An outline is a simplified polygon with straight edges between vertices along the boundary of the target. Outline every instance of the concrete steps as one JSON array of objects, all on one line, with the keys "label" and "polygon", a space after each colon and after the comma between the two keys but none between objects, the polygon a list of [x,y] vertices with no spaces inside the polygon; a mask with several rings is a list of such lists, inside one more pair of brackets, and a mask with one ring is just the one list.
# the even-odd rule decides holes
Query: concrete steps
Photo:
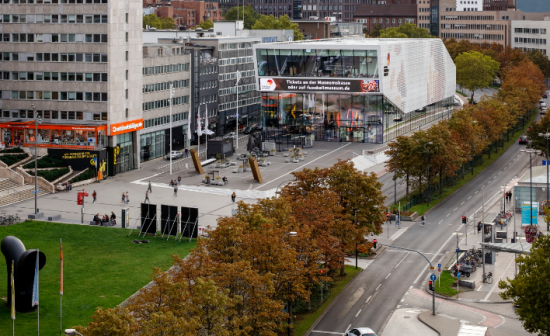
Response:
[{"label": "concrete steps", "polygon": [[[28,185],[23,186],[19,186],[11,189],[0,191],[0,207],[6,206],[21,201],[30,199],[34,197],[33,190],[34,192],[34,186]],[[38,196],[49,194],[46,191],[40,190]]]},{"label": "concrete steps", "polygon": [[20,186],[20,185],[7,178],[0,178],[0,192],[7,190],[8,190],[11,188],[21,187]]}]

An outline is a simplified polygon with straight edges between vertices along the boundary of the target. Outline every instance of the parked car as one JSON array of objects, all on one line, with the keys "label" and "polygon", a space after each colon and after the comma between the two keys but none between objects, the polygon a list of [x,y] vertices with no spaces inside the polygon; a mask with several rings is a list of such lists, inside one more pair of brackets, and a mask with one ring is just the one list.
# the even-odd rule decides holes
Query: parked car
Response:
[{"label": "parked car", "polygon": [[183,157],[183,153],[176,151],[172,151],[172,152],[166,155],[166,159],[171,159],[169,158],[176,159],[181,158]]},{"label": "parked car", "polygon": [[542,97],[544,98],[548,98],[548,94],[546,93],[544,93]]},{"label": "parked car", "polygon": [[521,136],[519,139],[519,144],[527,144],[528,142],[527,136]]},{"label": "parked car", "polygon": [[543,107],[542,109],[541,107],[541,112],[540,113],[544,115],[545,115],[547,111],[547,107]]},{"label": "parked car", "polygon": [[262,132],[263,128],[261,125],[256,125],[255,127],[254,125],[253,131]]},{"label": "parked car", "polygon": [[547,107],[546,103],[542,102],[541,104],[540,102],[540,107],[541,109],[545,107]]},{"label": "parked car", "polygon": [[253,129],[251,128],[253,127],[247,127],[243,130],[243,134],[247,135],[251,133]]},{"label": "parked car", "polygon": [[365,328],[356,328],[352,329],[345,333],[345,336],[376,336],[376,335],[372,329],[364,327]]}]

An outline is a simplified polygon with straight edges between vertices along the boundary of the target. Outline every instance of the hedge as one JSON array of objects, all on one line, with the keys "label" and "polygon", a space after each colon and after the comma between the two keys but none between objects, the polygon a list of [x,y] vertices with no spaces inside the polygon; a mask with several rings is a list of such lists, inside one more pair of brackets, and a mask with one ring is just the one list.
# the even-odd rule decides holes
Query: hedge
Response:
[{"label": "hedge", "polygon": [[[37,175],[44,178],[45,179],[50,182],[54,181],[55,180],[68,173],[69,173],[69,169],[67,168],[58,168],[60,169],[43,170],[39,170]],[[30,171],[27,172],[32,176],[34,175],[34,170]]]},{"label": "hedge", "polygon": [[4,155],[0,156],[0,161],[4,162],[6,165],[10,166],[28,157],[28,154],[19,154],[17,155]]},{"label": "hedge", "polygon": [[85,180],[90,179],[95,177],[95,169],[88,169],[88,170],[72,179],[68,182],[72,183],[79,182]]},{"label": "hedge", "polygon": [[[63,162],[61,159],[55,157],[49,156],[45,156],[41,158],[40,158],[37,163],[38,164],[38,168],[46,168],[63,167],[67,167]],[[34,162],[31,162],[22,167],[28,169],[34,169],[35,167]]]},{"label": "hedge", "polygon": [[24,150],[22,148],[18,147],[13,147],[15,148],[8,148],[0,151],[0,153],[24,153]]}]

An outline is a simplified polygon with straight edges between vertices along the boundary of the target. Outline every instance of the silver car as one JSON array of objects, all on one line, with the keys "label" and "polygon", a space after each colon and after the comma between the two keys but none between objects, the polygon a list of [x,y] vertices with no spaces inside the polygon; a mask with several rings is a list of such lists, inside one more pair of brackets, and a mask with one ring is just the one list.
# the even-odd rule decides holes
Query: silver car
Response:
[{"label": "silver car", "polygon": [[345,336],[376,336],[376,335],[372,329],[368,328],[364,327],[366,328],[356,328],[352,329],[345,333]]},{"label": "silver car", "polygon": [[166,159],[171,159],[169,158],[176,159],[181,158],[183,157],[183,153],[176,151],[172,151],[172,152],[166,155]]}]

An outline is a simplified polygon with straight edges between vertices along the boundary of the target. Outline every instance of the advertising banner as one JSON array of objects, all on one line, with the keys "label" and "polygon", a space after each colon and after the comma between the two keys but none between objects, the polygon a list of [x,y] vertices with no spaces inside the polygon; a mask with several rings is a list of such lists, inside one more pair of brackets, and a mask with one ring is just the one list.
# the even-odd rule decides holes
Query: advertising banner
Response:
[{"label": "advertising banner", "polygon": [[532,223],[533,225],[537,225],[538,213],[538,203],[534,202],[532,203],[532,207],[531,216],[530,215],[530,203],[528,202],[522,202],[522,226],[532,225],[531,224],[531,218],[532,216]]},{"label": "advertising banner", "polygon": [[379,80],[350,79],[342,78],[335,79],[327,78],[260,78],[259,91],[302,91],[325,92],[339,92],[362,93],[375,93],[380,92],[379,85]]}]

